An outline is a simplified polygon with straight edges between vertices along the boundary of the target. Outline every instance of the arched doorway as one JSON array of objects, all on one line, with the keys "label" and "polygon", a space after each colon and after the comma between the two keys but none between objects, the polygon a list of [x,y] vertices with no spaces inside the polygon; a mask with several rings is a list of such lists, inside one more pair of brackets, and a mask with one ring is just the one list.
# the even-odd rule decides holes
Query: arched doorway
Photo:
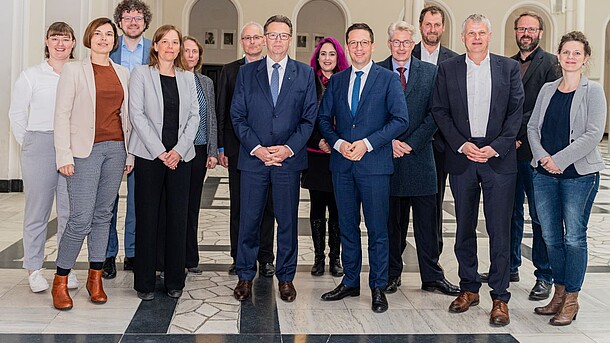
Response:
[{"label": "arched doorway", "polygon": [[529,5],[525,5],[517,8],[510,13],[506,20],[504,30],[504,56],[513,56],[519,51],[515,40],[514,21],[521,13],[528,11],[534,12],[541,16],[544,22],[544,34],[539,44],[544,50],[554,52],[552,39],[553,35],[553,24],[549,14],[544,10],[538,7]]},{"label": "arched doorway", "polygon": [[[451,13],[445,5],[439,2],[435,1],[425,1],[425,7],[433,5],[438,7],[442,9],[444,13],[445,21],[445,30],[441,38],[440,44],[443,46],[453,50],[455,50],[452,45],[453,29],[453,21]],[[416,22],[412,24],[419,28],[419,22]]]},{"label": "arched doorway", "polygon": [[239,32],[238,13],[234,4],[229,0],[199,0],[192,6],[189,17],[189,34],[197,38],[204,47],[204,61],[206,65],[223,65],[236,59],[238,54],[239,44]]},{"label": "arched doorway", "polygon": [[345,41],[343,37],[346,29],[346,20],[343,13],[336,4],[331,1],[321,0],[314,0],[305,4],[298,13],[296,24],[297,32],[294,33],[293,43],[296,47],[296,59],[304,63],[308,64],[315,47],[317,40],[324,37],[333,37],[341,42]]}]

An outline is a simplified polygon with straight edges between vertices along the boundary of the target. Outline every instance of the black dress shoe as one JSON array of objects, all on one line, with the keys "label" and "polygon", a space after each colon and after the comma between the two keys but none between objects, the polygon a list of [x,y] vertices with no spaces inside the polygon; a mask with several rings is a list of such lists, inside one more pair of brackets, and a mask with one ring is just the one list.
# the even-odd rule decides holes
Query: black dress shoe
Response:
[{"label": "black dress shoe", "polygon": [[422,290],[433,292],[435,291],[439,291],[444,294],[454,296],[460,295],[460,287],[456,286],[451,283],[445,278],[430,282],[423,282],[421,286]]},{"label": "black dress shoe", "polygon": [[127,271],[133,271],[134,269],[134,267],[135,257],[127,257],[127,255],[124,259],[124,270]]},{"label": "black dress shoe", "polygon": [[396,292],[398,288],[401,284],[401,277],[390,277],[388,280],[388,282],[384,290],[384,292],[388,294],[392,294]]},{"label": "black dress shoe", "polygon": [[150,301],[154,299],[155,297],[155,296],[154,292],[139,292],[138,290],[137,295],[139,299],[146,301]]},{"label": "black dress shoe", "polygon": [[548,283],[544,281],[540,280],[537,280],[529,295],[529,299],[532,300],[542,300],[547,299],[550,295],[553,285],[552,283]]},{"label": "black dress shoe", "polygon": [[[515,273],[510,273],[510,282],[519,282],[520,280],[519,273],[517,272]],[[480,273],[479,275],[482,283],[488,283],[489,277],[489,273]]]},{"label": "black dress shoe", "polygon": [[117,274],[116,268],[115,257],[109,257],[104,260],[102,270],[103,268],[102,276],[103,278],[108,279],[112,279],[116,277],[116,272]]},{"label": "black dress shoe", "polygon": [[196,275],[201,275],[203,271],[197,266],[198,267],[195,267],[187,268],[188,272]]},{"label": "black dress shoe", "polygon": [[268,262],[266,263],[259,264],[259,274],[265,277],[272,277],[275,273],[275,268],[273,264],[274,263]]},{"label": "black dress shoe", "polygon": [[373,312],[378,313],[382,313],[388,310],[388,303],[384,292],[382,288],[376,288],[372,289],[372,308]]},{"label": "black dress shoe", "polygon": [[237,275],[236,269],[236,265],[235,262],[231,264],[229,268],[228,273],[230,275]]},{"label": "black dress shoe", "polygon": [[180,298],[182,296],[183,292],[182,290],[168,290],[167,293],[168,296],[172,298]]},{"label": "black dress shoe", "polygon": [[341,283],[336,288],[329,292],[325,293],[321,296],[321,299],[327,301],[333,301],[340,300],[346,297],[354,297],[360,295],[360,288],[354,287],[348,287]]}]

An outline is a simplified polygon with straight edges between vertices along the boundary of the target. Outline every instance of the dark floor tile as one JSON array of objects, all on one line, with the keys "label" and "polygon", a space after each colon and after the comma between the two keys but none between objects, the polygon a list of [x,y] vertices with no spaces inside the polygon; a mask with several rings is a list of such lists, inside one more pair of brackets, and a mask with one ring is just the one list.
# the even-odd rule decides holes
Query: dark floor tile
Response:
[{"label": "dark floor tile", "polygon": [[240,333],[245,334],[280,334],[279,322],[275,300],[274,287],[275,277],[257,277],[253,283],[253,296],[249,300],[241,302],[240,327]]},{"label": "dark floor tile", "polygon": [[81,334],[72,335],[64,334],[0,334],[0,342],[5,343],[118,343],[121,339],[121,335],[104,335],[92,334],[91,335]]},{"label": "dark floor tile", "polygon": [[398,335],[386,334],[381,334],[377,335],[282,335],[282,342],[285,343],[350,343],[518,343],[518,341],[508,334],[494,334],[490,335],[486,334],[474,335],[432,335],[402,334]]},{"label": "dark floor tile", "polygon": [[177,302],[177,299],[172,298],[167,295],[164,288],[163,279],[157,278],[156,290],[155,295],[155,299],[151,301],[142,301],[132,319],[125,333],[142,334],[163,334],[167,333]]},{"label": "dark floor tile", "polygon": [[136,335],[126,334],[121,341],[121,343],[155,343],[157,342],[170,343],[252,343],[282,343],[282,336],[278,334],[261,335],[253,334],[227,335],[216,334],[204,335],[151,335]]}]

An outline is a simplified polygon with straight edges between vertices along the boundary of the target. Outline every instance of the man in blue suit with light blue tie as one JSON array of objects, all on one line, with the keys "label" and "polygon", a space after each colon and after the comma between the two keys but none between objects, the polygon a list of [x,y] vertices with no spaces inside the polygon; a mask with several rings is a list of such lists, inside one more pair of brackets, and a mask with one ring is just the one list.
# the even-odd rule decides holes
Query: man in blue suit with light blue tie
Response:
[{"label": "man in blue suit with light blue tie", "polygon": [[369,271],[369,283],[372,293],[372,310],[380,314],[388,309],[388,304],[383,290],[387,284],[388,266],[388,219],[390,176],[393,172],[392,149],[391,141],[408,128],[407,106],[399,79],[390,71],[373,63],[370,57],[375,47],[373,31],[366,23],[355,23],[349,27],[346,33],[346,48],[349,52],[353,66],[333,76],[326,89],[319,112],[319,127],[322,134],[333,148],[330,164],[341,229],[342,257],[345,275],[340,285],[333,290],[322,295],[322,299],[328,301],[340,300],[348,296],[360,296],[360,274],[362,261],[360,223],[360,207],[361,203],[368,233]]},{"label": "man in blue suit with light blue tie", "polygon": [[311,134],[316,117],[317,102],[313,70],[309,66],[288,58],[287,54],[292,38],[292,24],[289,18],[281,15],[274,15],[263,25],[268,55],[265,59],[243,65],[239,71],[231,109],[231,117],[235,132],[241,144],[238,168],[241,172],[240,221],[236,269],[240,280],[234,290],[234,297],[241,302],[251,297],[253,279],[256,274],[256,265],[259,246],[260,226],[267,199],[267,193],[271,185],[274,212],[277,223],[277,246],[276,275],[281,299],[290,303],[297,297],[293,282],[297,261],[299,182],[301,171],[307,168],[306,143]]}]

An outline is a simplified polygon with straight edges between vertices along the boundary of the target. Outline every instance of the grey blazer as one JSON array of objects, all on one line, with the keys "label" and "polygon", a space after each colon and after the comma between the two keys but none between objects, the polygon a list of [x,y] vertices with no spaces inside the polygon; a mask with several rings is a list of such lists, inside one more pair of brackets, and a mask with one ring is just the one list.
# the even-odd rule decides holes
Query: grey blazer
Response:
[{"label": "grey blazer", "polygon": [[203,90],[204,97],[206,101],[207,105],[207,152],[208,156],[217,157],[218,154],[217,149],[217,120],[215,106],[215,96],[213,82],[210,78],[197,72],[195,74]]},{"label": "grey blazer", "polygon": [[[581,175],[602,171],[605,167],[598,145],[602,138],[604,133],[606,117],[606,101],[603,89],[598,83],[590,81],[587,77],[583,75],[574,95],[570,110],[570,144],[565,148],[551,157],[559,169],[564,170],[573,163],[577,172]],[[528,136],[533,155],[531,166],[537,167],[540,159],[549,155],[542,146],[540,140],[540,135],[546,112],[551,99],[563,78],[561,78],[553,82],[546,83],[541,89],[527,127]]]},{"label": "grey blazer", "polygon": [[[129,109],[132,126],[132,134],[129,144],[129,152],[141,158],[153,160],[166,151],[162,141],[163,115],[163,96],[161,86],[159,70],[155,67],[142,65],[134,68],[131,74],[129,86]],[[176,68],[176,78],[180,102],[178,143],[172,148],[179,153],[183,161],[187,162],[194,158],[195,154],[194,145],[194,139],[199,125],[199,107],[193,73]]]}]

